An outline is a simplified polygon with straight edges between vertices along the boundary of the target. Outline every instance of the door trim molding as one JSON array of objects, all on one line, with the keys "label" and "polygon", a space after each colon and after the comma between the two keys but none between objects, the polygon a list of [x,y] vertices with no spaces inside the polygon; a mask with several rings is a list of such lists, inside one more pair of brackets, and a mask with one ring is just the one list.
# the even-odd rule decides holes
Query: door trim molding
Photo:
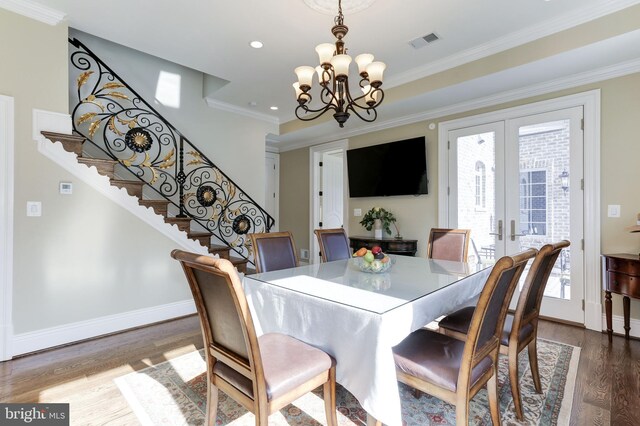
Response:
[{"label": "door trim molding", "polygon": [[319,190],[319,171],[315,160],[318,154],[329,151],[341,150],[345,153],[343,167],[343,222],[345,231],[348,235],[348,202],[347,171],[346,152],[348,148],[348,138],[340,140],[310,147],[309,151],[310,181],[310,208],[309,231],[309,264],[313,263],[317,259],[317,255],[314,232],[316,219],[316,212],[318,208],[318,199],[316,195]]},{"label": "door trim molding", "polygon": [[14,98],[0,95],[0,272],[0,311],[0,361],[11,359],[12,355],[13,328],[12,315],[13,295],[13,221],[14,199],[14,147],[15,141],[14,136]]},{"label": "door trim molding", "polygon": [[448,215],[448,150],[447,146],[449,131],[502,120],[507,120],[524,116],[538,114],[549,111],[579,106],[583,106],[584,128],[584,270],[585,325],[588,329],[602,331],[601,279],[600,274],[600,127],[601,114],[600,101],[601,91],[597,89],[580,93],[462,118],[439,123],[438,132],[438,224],[447,227]]}]

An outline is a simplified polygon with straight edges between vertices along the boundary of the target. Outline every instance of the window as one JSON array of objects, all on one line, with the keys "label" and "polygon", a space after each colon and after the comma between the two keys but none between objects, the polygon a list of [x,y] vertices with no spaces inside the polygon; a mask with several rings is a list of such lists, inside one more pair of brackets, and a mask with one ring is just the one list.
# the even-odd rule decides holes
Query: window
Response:
[{"label": "window", "polygon": [[522,171],[520,174],[520,233],[527,235],[546,235],[547,225],[547,202],[546,191],[547,187],[545,170],[538,170],[536,171]]},{"label": "window", "polygon": [[476,209],[486,209],[486,168],[483,162],[477,161],[475,168],[475,205]]}]

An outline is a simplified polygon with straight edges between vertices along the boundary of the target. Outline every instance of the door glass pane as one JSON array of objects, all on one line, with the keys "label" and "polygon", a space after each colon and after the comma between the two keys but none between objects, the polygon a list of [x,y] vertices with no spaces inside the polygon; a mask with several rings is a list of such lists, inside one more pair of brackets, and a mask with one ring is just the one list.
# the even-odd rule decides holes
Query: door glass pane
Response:
[{"label": "door glass pane", "polygon": [[495,132],[481,133],[457,138],[457,227],[464,229],[471,229],[471,241],[469,249],[469,262],[487,262],[491,263],[495,261],[495,236],[491,233],[497,233],[495,217]]},{"label": "door glass pane", "polygon": [[[570,168],[570,120],[562,120],[519,127],[519,225],[517,229],[521,235],[519,239],[521,249],[532,247],[539,249],[545,244],[570,238],[570,189],[569,184]],[[545,296],[566,299],[570,299],[570,250],[565,248],[561,253],[553,269],[545,291]]]}]

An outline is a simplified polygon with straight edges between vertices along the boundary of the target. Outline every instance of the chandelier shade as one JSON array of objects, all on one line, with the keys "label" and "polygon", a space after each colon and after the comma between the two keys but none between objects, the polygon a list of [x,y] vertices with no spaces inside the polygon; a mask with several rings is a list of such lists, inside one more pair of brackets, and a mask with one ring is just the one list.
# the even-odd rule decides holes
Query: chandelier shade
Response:
[{"label": "chandelier shade", "polygon": [[[354,61],[351,56],[347,54],[343,39],[348,32],[348,28],[344,23],[341,0],[338,0],[338,14],[335,18],[335,23],[331,31],[336,38],[335,43],[322,43],[315,47],[320,64],[314,68],[310,66],[298,66],[294,71],[298,79],[293,85],[298,103],[295,112],[298,119],[305,121],[310,121],[318,118],[329,111],[333,111],[333,116],[342,128],[352,113],[367,122],[373,122],[377,117],[377,108],[382,102],[384,98],[384,93],[382,89],[383,76],[386,66],[383,62],[375,61],[372,54],[367,53],[356,56],[355,60],[358,70],[359,78],[355,80],[358,86],[353,88],[357,91],[352,95],[349,84],[350,80],[349,73],[351,65]],[[311,92],[316,74],[320,91],[316,107],[312,106],[313,98]]]}]

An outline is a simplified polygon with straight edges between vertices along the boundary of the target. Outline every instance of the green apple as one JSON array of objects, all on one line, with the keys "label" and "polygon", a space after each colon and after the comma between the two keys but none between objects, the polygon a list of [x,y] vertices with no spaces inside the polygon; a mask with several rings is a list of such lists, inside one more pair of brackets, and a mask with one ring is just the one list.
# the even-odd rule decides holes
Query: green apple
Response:
[{"label": "green apple", "polygon": [[374,257],[373,253],[369,250],[363,257],[366,262],[369,263],[373,262],[374,258]]}]

